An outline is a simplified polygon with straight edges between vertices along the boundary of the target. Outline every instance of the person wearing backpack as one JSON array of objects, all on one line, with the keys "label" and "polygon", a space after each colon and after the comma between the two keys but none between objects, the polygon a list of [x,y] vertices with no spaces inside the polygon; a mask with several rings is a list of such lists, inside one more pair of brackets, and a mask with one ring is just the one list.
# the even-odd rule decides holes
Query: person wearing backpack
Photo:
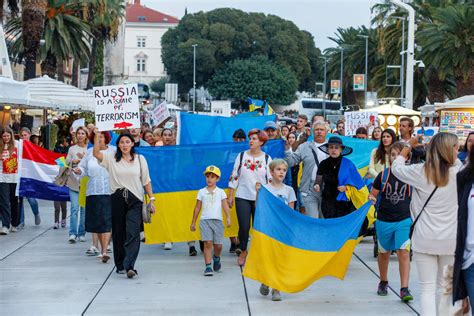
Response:
[{"label": "person wearing backpack", "polygon": [[236,209],[239,227],[238,237],[240,242],[239,246],[240,252],[238,263],[241,267],[245,264],[247,253],[247,249],[251,220],[255,214],[255,204],[257,193],[255,186],[257,182],[264,184],[268,184],[271,177],[268,166],[272,160],[261,148],[266,142],[268,138],[267,134],[263,131],[257,129],[253,129],[248,133],[250,150],[242,152],[237,156],[229,183],[229,190],[228,201],[230,209],[234,203],[234,190],[235,192],[235,199]]},{"label": "person wearing backpack", "polygon": [[[376,176],[369,198],[376,207],[377,213],[377,219],[375,227],[376,231],[378,246],[378,264],[380,276],[380,281],[378,287],[377,294],[381,296],[388,296],[388,268],[391,252],[396,251],[399,263],[400,281],[401,285],[400,294],[401,301],[407,302],[414,299],[408,288],[410,268],[410,251],[411,243],[409,235],[412,222],[410,214],[411,191],[411,187],[407,184],[401,181],[392,173],[390,168],[386,168]],[[390,162],[394,161],[403,149],[404,144],[400,142],[396,142],[390,146],[389,155]]]},{"label": "person wearing backpack", "polygon": [[442,132],[435,135],[430,142],[426,155],[426,163],[405,165],[412,148],[417,146],[418,138],[412,138],[405,146],[399,155],[392,164],[391,171],[397,178],[413,187],[413,192],[410,207],[411,214],[414,221],[412,228],[413,234],[411,239],[414,259],[417,269],[420,288],[421,315],[439,315],[437,310],[443,275],[444,266],[453,264],[456,244],[457,214],[457,192],[456,175],[463,164],[457,158],[459,146],[457,135]]}]

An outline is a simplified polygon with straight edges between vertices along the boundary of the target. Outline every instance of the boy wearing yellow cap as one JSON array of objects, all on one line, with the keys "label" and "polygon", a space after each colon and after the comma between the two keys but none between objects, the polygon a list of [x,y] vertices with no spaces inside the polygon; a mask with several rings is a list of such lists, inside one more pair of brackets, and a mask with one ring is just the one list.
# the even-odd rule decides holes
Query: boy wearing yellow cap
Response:
[{"label": "boy wearing yellow cap", "polygon": [[[205,276],[212,276],[214,271],[218,272],[221,268],[220,258],[222,250],[222,246],[224,237],[224,231],[222,213],[222,208],[225,211],[227,228],[231,225],[229,209],[226,192],[216,185],[220,178],[221,173],[219,168],[211,165],[207,167],[203,174],[206,176],[206,182],[207,186],[198,192],[192,222],[190,227],[191,231],[195,231],[195,225],[202,207],[202,212],[199,224],[201,235],[201,239],[204,243],[204,258],[206,267],[204,273]],[[214,254],[212,257],[212,250],[214,247]],[[213,267],[210,266],[213,260]]]}]

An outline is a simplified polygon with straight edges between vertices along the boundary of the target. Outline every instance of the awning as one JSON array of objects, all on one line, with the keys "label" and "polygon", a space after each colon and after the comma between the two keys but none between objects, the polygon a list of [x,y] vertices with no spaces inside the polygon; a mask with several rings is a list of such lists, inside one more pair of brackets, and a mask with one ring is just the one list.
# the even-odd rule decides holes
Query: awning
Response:
[{"label": "awning", "polygon": [[45,75],[45,76],[26,81],[31,98],[48,102],[52,104],[52,106],[47,106],[53,109],[60,111],[94,111],[94,100],[92,94],[88,92],[66,84],[62,82],[53,79]]},{"label": "awning", "polygon": [[442,103],[435,103],[436,110],[442,110],[457,109],[464,108],[473,109],[474,111],[474,95],[467,95],[462,97],[455,99]]},{"label": "awning", "polygon": [[24,82],[16,81],[10,78],[4,77],[0,77],[0,104],[9,105],[15,107],[21,106],[27,108],[45,108],[52,107],[51,102],[43,100],[39,100],[32,98],[29,92],[28,85]]},{"label": "awning", "polygon": [[378,114],[387,115],[393,115],[402,116],[400,115],[411,116],[420,115],[420,112],[405,108],[397,105],[391,104],[385,104],[380,106],[367,109],[362,109],[359,111],[378,112]]}]

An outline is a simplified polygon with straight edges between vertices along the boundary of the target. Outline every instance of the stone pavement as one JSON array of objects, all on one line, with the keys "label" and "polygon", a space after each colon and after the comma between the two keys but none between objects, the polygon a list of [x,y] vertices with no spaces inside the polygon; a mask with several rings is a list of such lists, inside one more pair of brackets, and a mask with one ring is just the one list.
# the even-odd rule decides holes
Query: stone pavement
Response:
[{"label": "stone pavement", "polygon": [[372,254],[373,244],[370,238],[366,238],[357,248],[344,281],[326,277],[302,292],[295,294],[282,294],[283,302],[272,302],[270,298],[261,296],[258,291],[259,284],[252,280],[242,278],[240,269],[236,264],[236,256],[228,253],[228,243],[222,259],[224,269],[212,277],[202,277],[204,267],[202,255],[188,257],[186,244],[175,244],[173,251],[164,251],[160,245],[142,245],[136,267],[140,276],[132,281],[115,273],[112,260],[107,264],[100,263],[93,257],[86,257],[85,252],[90,245],[90,238],[84,243],[68,244],[67,239],[67,229],[52,230],[53,212],[52,202],[40,200],[41,226],[34,226],[32,213],[28,207],[25,211],[26,223],[25,229],[7,236],[0,236],[0,315],[188,315],[192,314],[221,315],[373,315],[416,315],[419,310],[419,292],[415,268],[413,264],[410,285],[416,300],[410,305],[402,303],[397,295],[399,288],[398,265],[393,255],[390,270],[390,283],[395,292],[390,292],[386,298],[375,295],[378,282],[377,263]]}]

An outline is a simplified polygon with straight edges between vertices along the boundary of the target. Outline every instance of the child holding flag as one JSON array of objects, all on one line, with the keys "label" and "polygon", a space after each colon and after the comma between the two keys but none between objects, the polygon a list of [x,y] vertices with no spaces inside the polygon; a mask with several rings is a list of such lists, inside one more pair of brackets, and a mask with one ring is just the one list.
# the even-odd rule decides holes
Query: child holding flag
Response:
[{"label": "child holding flag", "polygon": [[[201,235],[201,239],[204,243],[204,254],[205,266],[204,276],[212,276],[214,271],[218,272],[221,268],[220,258],[222,251],[222,247],[224,235],[224,231],[222,213],[222,208],[225,211],[227,228],[231,225],[229,208],[225,191],[215,185],[220,179],[221,173],[219,168],[211,165],[207,167],[204,173],[206,180],[207,186],[199,191],[190,228],[191,231],[196,231],[195,227],[198,216],[202,207],[202,212],[199,224]],[[214,247],[213,266],[211,269],[211,255]]]},{"label": "child holding flag", "polygon": [[[412,220],[410,215],[411,187],[407,184],[401,181],[391,172],[391,168],[387,168],[378,174],[374,182],[369,198],[375,204],[377,204],[377,213],[376,232],[379,246],[378,263],[380,274],[380,279],[377,294],[383,296],[388,295],[388,267],[390,259],[391,251],[396,251],[398,258],[401,284],[400,295],[402,301],[407,302],[414,299],[408,288],[408,284],[410,268],[410,251],[411,243],[409,235]],[[401,142],[395,142],[390,149],[390,163],[392,163],[399,155],[404,146]]]},{"label": "child holding flag", "polygon": [[[288,165],[286,161],[282,159],[274,159],[269,165],[270,172],[272,177],[272,181],[264,186],[269,192],[283,201],[287,205],[291,208],[293,208],[296,200],[296,196],[294,191],[292,187],[284,184],[283,182],[285,178],[288,169]],[[275,289],[272,289],[272,301],[281,301],[281,296],[279,291]],[[266,284],[261,284],[259,292],[266,297],[269,293],[269,288]],[[258,192],[262,184],[258,183],[256,185],[257,195],[258,199]]]}]

